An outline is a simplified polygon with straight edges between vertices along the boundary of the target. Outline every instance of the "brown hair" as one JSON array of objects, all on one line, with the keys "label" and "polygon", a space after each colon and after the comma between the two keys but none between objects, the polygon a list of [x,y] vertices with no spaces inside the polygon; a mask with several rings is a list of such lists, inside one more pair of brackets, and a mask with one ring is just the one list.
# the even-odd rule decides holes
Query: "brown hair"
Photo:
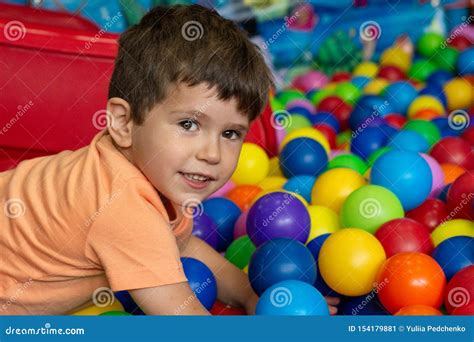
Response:
[{"label": "brown hair", "polygon": [[268,93],[273,84],[272,75],[259,50],[232,21],[222,18],[217,12],[198,5],[185,6],[178,5],[170,7],[155,7],[143,17],[140,23],[129,28],[119,39],[119,50],[109,88],[109,97],[120,97],[130,103],[133,121],[142,125],[146,113],[156,104],[165,99],[171,85],[183,82],[189,86],[193,86],[203,83],[209,84],[209,88],[215,87],[220,100],[236,99],[239,110],[253,120],[260,114],[268,98]]}]

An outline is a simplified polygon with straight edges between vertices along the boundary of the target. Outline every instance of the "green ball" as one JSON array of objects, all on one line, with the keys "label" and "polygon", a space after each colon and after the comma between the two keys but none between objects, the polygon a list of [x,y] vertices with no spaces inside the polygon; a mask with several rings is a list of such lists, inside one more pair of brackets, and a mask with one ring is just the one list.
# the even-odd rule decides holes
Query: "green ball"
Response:
[{"label": "green ball", "polygon": [[284,106],[282,107],[286,107],[287,103],[297,99],[305,99],[305,95],[302,91],[295,89],[289,89],[281,91],[277,96],[277,100]]},{"label": "green ball", "polygon": [[419,60],[414,63],[413,64],[410,69],[408,74],[410,78],[420,81],[424,81],[434,72],[438,70],[438,68],[434,63],[427,60]]},{"label": "green ball", "polygon": [[379,157],[392,150],[392,148],[387,146],[385,147],[380,148],[372,153],[367,160],[368,163],[370,167],[372,166]]},{"label": "green ball", "polygon": [[434,54],[433,59],[434,63],[441,69],[448,71],[453,71],[456,69],[457,59],[458,61],[459,52],[457,49],[450,47],[445,47],[447,48],[440,49]]},{"label": "green ball", "polygon": [[131,314],[126,312],[118,311],[107,311],[109,312],[104,312],[98,315],[101,316],[131,316]]},{"label": "green ball", "polygon": [[328,170],[341,167],[344,168],[348,168],[352,169],[356,171],[362,175],[364,175],[368,168],[368,166],[364,160],[358,156],[353,154],[342,154],[335,157],[329,161],[328,166]]},{"label": "green ball", "polygon": [[383,224],[391,220],[404,217],[404,211],[400,201],[394,193],[384,187],[376,185],[366,185],[356,190],[349,195],[344,202],[341,211],[341,222],[344,227],[359,228],[373,234]]},{"label": "green ball", "polygon": [[325,98],[332,95],[333,94],[333,90],[326,88],[324,88],[319,90],[313,94],[310,100],[311,102],[315,107]]},{"label": "green ball", "polygon": [[438,33],[432,32],[428,32],[423,35],[419,40],[417,44],[417,51],[423,56],[429,58],[441,47],[444,42],[444,37]]},{"label": "green ball", "polygon": [[312,125],[311,124],[310,120],[303,115],[297,114],[291,114],[289,121],[288,119],[288,124],[285,130],[288,133],[301,128],[309,127]]},{"label": "green ball", "polygon": [[441,139],[441,135],[440,131],[436,125],[430,121],[422,120],[411,120],[407,122],[403,128],[405,130],[409,130],[414,131],[418,133],[423,136],[428,143],[429,143],[430,147]]},{"label": "green ball", "polygon": [[348,130],[338,134],[336,137],[336,145],[341,145],[345,143],[350,143],[350,142],[352,138],[351,131]]},{"label": "green ball", "polygon": [[269,102],[270,102],[270,106],[273,112],[278,111],[285,110],[285,106],[283,106],[279,100],[275,97],[271,96]]},{"label": "green ball", "polygon": [[355,104],[361,95],[362,93],[360,89],[352,83],[350,82],[340,82],[336,87],[334,93],[336,95],[343,99],[344,101],[349,103],[351,104]]},{"label": "green ball", "polygon": [[233,241],[229,246],[226,251],[225,256],[226,259],[236,266],[241,269],[245,268],[249,263],[252,255],[256,249],[255,245],[253,243],[247,235],[244,235]]}]

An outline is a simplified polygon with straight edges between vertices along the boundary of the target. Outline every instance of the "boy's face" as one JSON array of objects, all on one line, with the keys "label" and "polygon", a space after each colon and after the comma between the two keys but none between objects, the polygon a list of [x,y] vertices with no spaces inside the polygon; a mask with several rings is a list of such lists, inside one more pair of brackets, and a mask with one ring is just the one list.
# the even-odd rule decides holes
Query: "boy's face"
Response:
[{"label": "boy's face", "polygon": [[[181,84],[172,89],[166,99],[154,107],[147,115],[143,125],[134,125],[132,131],[132,145],[130,151],[133,163],[141,170],[158,191],[176,205],[181,206],[196,205],[218,189],[230,178],[236,167],[244,138],[248,130],[249,124],[248,118],[238,111],[235,99],[224,101],[217,98],[217,93],[203,84],[192,87]],[[199,178],[202,174],[206,178]]]}]

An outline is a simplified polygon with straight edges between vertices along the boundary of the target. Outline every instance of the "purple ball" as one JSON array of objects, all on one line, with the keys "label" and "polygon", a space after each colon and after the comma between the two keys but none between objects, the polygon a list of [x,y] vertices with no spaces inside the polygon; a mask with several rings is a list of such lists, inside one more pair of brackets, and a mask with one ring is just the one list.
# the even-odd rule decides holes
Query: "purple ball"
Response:
[{"label": "purple ball", "polygon": [[217,249],[218,239],[217,230],[217,226],[211,218],[203,212],[201,212],[194,215],[193,220],[193,228],[192,235],[196,236],[203,240],[215,249]]},{"label": "purple ball", "polygon": [[247,231],[250,238],[257,247],[269,240],[276,238],[290,238],[305,243],[308,239],[310,228],[310,216],[305,206],[298,198],[291,194],[286,192],[272,192],[258,199],[249,211],[247,219]]}]

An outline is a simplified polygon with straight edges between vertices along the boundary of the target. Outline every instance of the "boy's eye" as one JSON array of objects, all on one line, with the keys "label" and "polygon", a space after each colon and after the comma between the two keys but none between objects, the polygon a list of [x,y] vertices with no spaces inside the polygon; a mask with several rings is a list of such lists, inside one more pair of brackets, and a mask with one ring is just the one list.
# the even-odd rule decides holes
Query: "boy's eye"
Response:
[{"label": "boy's eye", "polygon": [[228,130],[223,133],[223,137],[224,137],[231,140],[239,139],[241,137],[241,133],[238,131],[232,130]]},{"label": "boy's eye", "polygon": [[186,119],[188,120],[184,120],[180,122],[179,121],[179,125],[184,129],[188,131],[195,131],[198,127],[198,123],[192,120]]}]

